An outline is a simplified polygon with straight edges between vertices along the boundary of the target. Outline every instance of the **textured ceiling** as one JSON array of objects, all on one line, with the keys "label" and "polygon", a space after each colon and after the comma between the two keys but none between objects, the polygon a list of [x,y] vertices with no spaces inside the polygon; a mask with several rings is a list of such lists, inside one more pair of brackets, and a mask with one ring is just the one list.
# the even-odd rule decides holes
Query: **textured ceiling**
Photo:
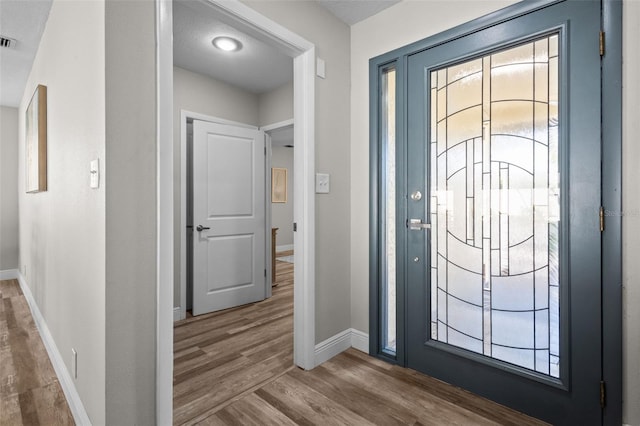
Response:
[{"label": "textured ceiling", "polygon": [[321,5],[327,9],[338,18],[347,24],[352,25],[380,12],[381,11],[401,1],[402,0],[315,0]]},{"label": "textured ceiling", "polygon": [[[174,65],[211,77],[255,94],[267,92],[285,84],[293,79],[293,59],[278,50],[218,20],[212,8],[198,1],[188,0],[174,1]],[[237,52],[224,52],[212,46],[211,41],[215,36],[231,36],[241,41],[243,48]]]},{"label": "textured ceiling", "polygon": [[[174,61],[176,65],[223,81],[254,93],[262,93],[283,85],[292,79],[293,68],[291,59],[277,50],[219,21],[215,21],[212,10],[200,2],[192,0],[176,0],[174,4]],[[0,105],[18,107],[25,89],[25,85],[50,11],[52,0],[0,0],[0,35],[17,40],[15,49],[0,48]],[[315,0],[344,22],[351,25],[369,17],[401,0]],[[243,42],[244,48],[236,54],[228,54],[213,48],[210,42],[214,35],[233,35]]]},{"label": "textured ceiling", "polygon": [[18,107],[25,89],[26,82],[32,66],[49,13],[52,4],[52,0],[0,0],[0,35],[16,40],[15,48],[0,48],[0,106]]}]

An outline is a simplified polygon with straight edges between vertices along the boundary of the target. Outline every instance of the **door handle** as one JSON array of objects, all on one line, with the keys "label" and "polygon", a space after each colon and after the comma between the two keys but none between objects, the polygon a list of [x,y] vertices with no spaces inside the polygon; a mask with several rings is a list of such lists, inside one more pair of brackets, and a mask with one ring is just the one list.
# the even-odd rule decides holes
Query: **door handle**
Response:
[{"label": "door handle", "polygon": [[204,230],[208,230],[211,228],[209,227],[205,227],[201,225],[198,225],[196,228],[197,231],[200,232]]},{"label": "door handle", "polygon": [[423,230],[432,228],[430,223],[425,223],[420,219],[409,219],[408,224],[408,228],[411,230]]}]

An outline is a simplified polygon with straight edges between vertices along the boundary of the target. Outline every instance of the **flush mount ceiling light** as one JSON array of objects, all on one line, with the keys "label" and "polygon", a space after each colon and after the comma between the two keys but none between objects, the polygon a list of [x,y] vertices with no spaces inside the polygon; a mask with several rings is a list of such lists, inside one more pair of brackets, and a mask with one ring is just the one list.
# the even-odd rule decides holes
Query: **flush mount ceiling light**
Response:
[{"label": "flush mount ceiling light", "polygon": [[217,48],[224,51],[230,52],[239,51],[242,47],[241,42],[231,37],[223,36],[219,36],[221,37],[216,37],[212,40],[212,44]]}]

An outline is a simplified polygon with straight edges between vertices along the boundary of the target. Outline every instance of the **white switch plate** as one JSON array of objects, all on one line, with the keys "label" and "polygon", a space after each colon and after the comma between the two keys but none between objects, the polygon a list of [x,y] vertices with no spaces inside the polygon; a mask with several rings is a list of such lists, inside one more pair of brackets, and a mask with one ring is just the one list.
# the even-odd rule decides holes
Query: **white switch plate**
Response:
[{"label": "white switch plate", "polygon": [[90,187],[93,188],[98,188],[99,186],[100,177],[99,166],[99,161],[97,158],[96,160],[92,160],[90,163]]},{"label": "white switch plate", "polygon": [[317,58],[317,76],[324,79],[326,77],[325,62],[323,59]]},{"label": "white switch plate", "polygon": [[329,174],[317,173],[316,176],[316,193],[329,193],[330,191],[330,176]]}]

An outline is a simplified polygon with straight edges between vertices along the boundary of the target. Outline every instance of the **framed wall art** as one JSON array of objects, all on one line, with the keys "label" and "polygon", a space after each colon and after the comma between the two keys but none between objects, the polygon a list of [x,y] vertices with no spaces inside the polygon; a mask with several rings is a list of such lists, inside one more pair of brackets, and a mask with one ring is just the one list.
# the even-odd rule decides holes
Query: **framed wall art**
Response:
[{"label": "framed wall art", "polygon": [[32,97],[26,110],[25,124],[26,124],[25,140],[26,176],[26,193],[35,193],[47,190],[47,88],[43,85],[38,85]]},{"label": "framed wall art", "polygon": [[272,184],[271,199],[272,203],[287,203],[287,168],[272,168]]}]

